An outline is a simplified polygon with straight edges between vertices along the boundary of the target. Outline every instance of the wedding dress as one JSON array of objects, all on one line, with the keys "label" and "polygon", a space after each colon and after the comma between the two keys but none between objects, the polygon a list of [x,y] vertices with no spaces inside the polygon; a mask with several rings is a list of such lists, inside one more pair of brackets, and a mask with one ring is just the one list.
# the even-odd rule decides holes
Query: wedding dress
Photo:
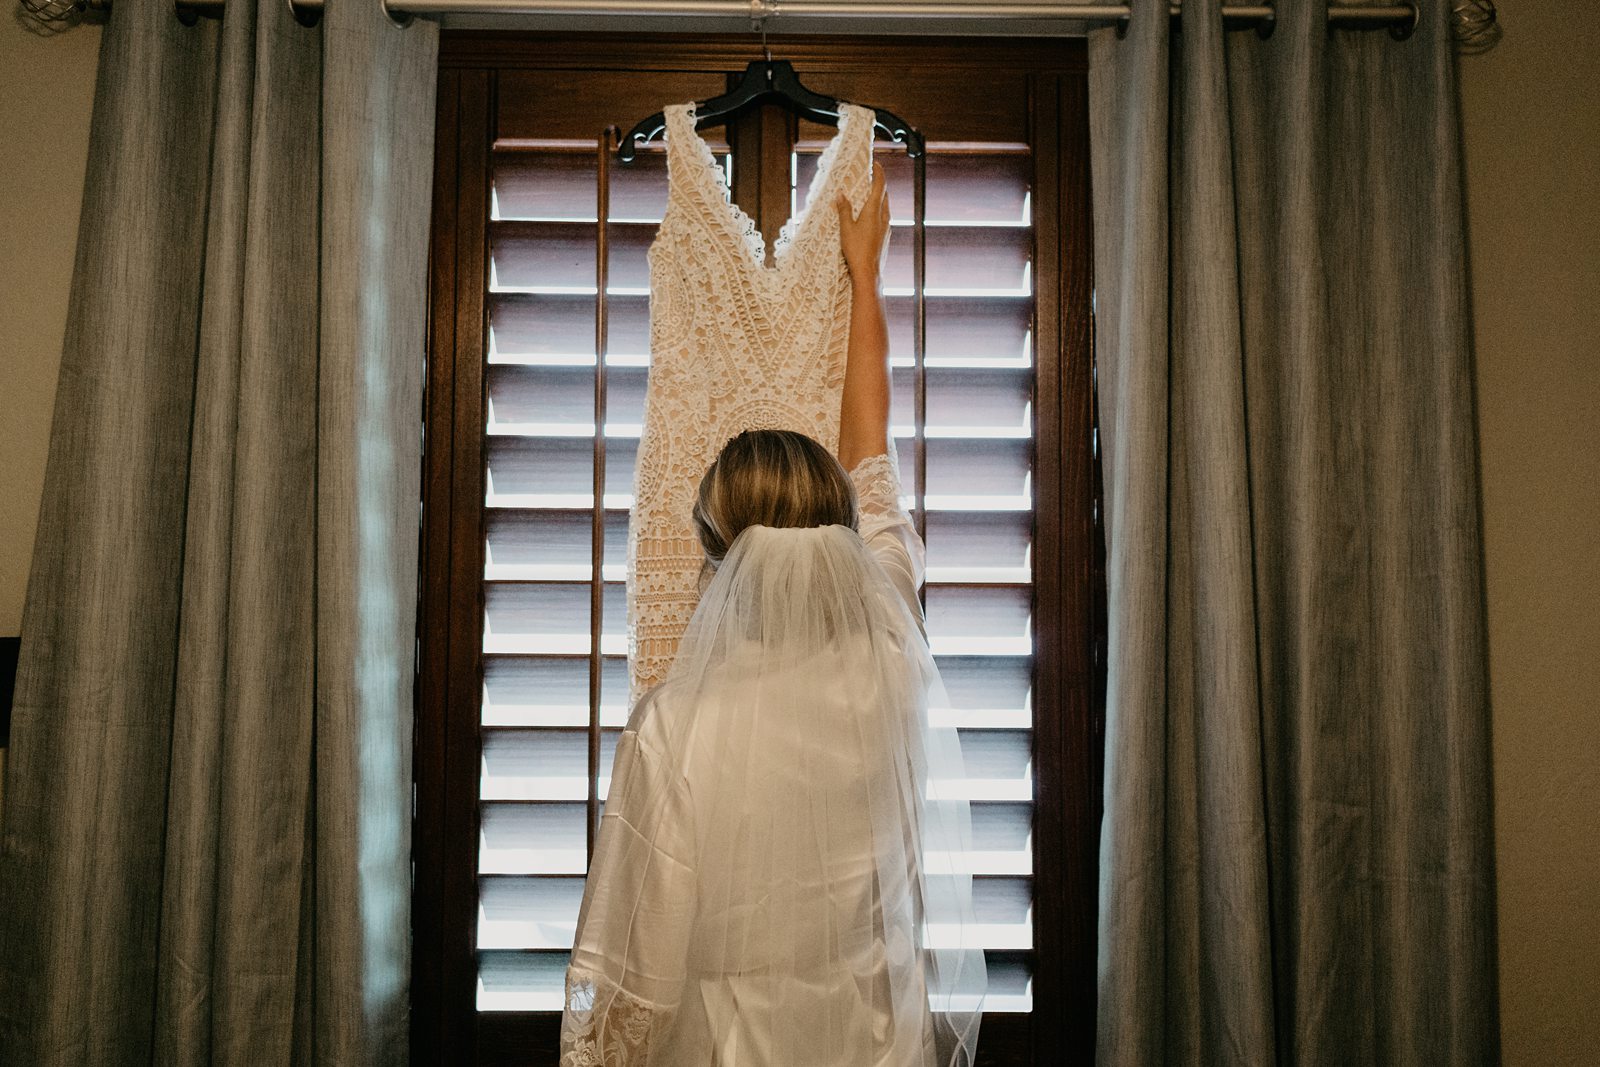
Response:
[{"label": "wedding dress", "polygon": [[870,188],[875,115],[870,108],[841,103],[837,132],[820,156],[806,203],[783,227],[773,246],[773,266],[766,266],[764,241],[753,220],[731,202],[711,149],[695,130],[694,102],[664,107],[668,199],[661,226],[649,249],[651,366],[634,475],[634,496],[626,552],[626,596],[630,705],[665,675],[696,604],[703,556],[690,517],[697,482],[725,442],[747,428],[783,428],[807,433],[832,451],[836,446],[851,306],[849,277],[839,247],[834,192],[843,191],[858,210]]},{"label": "wedding dress", "polygon": [[566,977],[560,1064],[568,1067],[969,1067],[975,1052],[987,971],[972,928],[969,813],[957,734],[938,714],[949,702],[927,644],[916,591],[923,578],[924,548],[899,501],[899,484],[889,455],[866,458],[850,472],[860,503],[859,531],[840,525],[796,529],[748,528],[737,537],[700,600],[666,679],[637,703],[621,736]]}]

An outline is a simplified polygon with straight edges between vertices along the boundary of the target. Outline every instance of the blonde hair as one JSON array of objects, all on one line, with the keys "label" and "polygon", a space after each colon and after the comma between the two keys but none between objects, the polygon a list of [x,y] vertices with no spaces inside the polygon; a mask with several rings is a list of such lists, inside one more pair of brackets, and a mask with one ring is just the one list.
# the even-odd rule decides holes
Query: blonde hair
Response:
[{"label": "blonde hair", "polygon": [[837,458],[815,439],[793,430],[759,429],[743,431],[726,443],[701,480],[691,515],[710,566],[720,564],[736,537],[753,524],[774,527],[814,527],[835,524],[858,528],[857,498],[851,481]]}]

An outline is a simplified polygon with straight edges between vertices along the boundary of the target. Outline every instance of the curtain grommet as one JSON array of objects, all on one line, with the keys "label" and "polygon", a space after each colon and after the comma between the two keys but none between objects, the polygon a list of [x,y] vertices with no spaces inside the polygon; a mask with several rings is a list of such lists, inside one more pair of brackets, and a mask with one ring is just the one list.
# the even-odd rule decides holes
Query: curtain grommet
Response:
[{"label": "curtain grommet", "polygon": [[1276,23],[1276,16],[1275,5],[1268,10],[1272,12],[1257,22],[1255,29],[1258,39],[1265,40],[1270,39],[1275,31]]},{"label": "curtain grommet", "polygon": [[[224,17],[225,9],[223,0],[174,0],[174,12],[179,22],[186,26],[195,26],[201,18],[219,21]],[[110,11],[112,6],[111,0],[94,0],[93,6],[99,10]]]},{"label": "curtain grommet", "polygon": [[379,0],[380,6],[386,17],[395,25],[402,28],[408,27],[417,17],[412,13],[404,12],[397,13],[390,8],[389,0]]},{"label": "curtain grommet", "polygon": [[1393,40],[1402,41],[1409,39],[1414,33],[1419,24],[1420,18],[1419,5],[1416,0],[1410,0],[1409,4],[1410,16],[1408,20],[1390,25],[1388,32]]},{"label": "curtain grommet", "polygon": [[295,22],[304,27],[314,27],[320,22],[323,11],[322,3],[311,4],[301,3],[297,4],[296,0],[286,0],[291,16]]},{"label": "curtain grommet", "polygon": [[1125,39],[1131,24],[1131,12],[1118,16],[1115,22],[1116,30],[1116,35],[1118,39]]}]

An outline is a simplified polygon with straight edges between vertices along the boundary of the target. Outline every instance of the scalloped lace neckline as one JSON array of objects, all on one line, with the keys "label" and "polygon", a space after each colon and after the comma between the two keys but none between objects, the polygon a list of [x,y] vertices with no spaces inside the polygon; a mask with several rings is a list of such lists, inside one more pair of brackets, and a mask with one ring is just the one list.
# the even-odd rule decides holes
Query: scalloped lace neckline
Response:
[{"label": "scalloped lace neckline", "polygon": [[710,186],[708,191],[735,237],[741,239],[746,252],[747,265],[763,280],[769,281],[781,275],[790,257],[784,254],[803,236],[803,228],[819,199],[819,194],[828,184],[837,157],[847,136],[853,131],[855,105],[841,102],[837,131],[821,153],[805,202],[797,212],[784,222],[772,247],[772,264],[768,266],[766,241],[752,219],[732,200],[731,191],[721,177],[723,172],[706,140],[695,129],[697,101],[677,105],[681,129],[687,140],[692,140],[700,165],[697,170]]}]

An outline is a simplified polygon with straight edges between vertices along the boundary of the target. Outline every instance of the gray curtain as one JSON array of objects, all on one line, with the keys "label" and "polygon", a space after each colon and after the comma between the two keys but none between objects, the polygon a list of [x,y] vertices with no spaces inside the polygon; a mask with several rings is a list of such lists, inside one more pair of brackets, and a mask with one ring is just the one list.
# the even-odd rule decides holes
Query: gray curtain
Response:
[{"label": "gray curtain", "polygon": [[1323,2],[1280,0],[1273,35],[1223,30],[1218,0],[1184,0],[1181,27],[1167,18],[1167,0],[1137,0],[1126,36],[1097,29],[1090,43],[1098,377],[1108,538],[1109,667],[1099,945],[1098,1060],[1103,1064],[1494,1064],[1498,1059],[1486,662],[1474,410],[1464,269],[1462,176],[1447,3],[1427,0],[1414,38],[1327,28]]},{"label": "gray curtain", "polygon": [[25,610],[0,863],[0,1063],[44,1067],[71,1064],[401,1064],[407,1056],[411,730],[424,324],[437,34],[434,24],[393,25],[373,0],[330,0],[318,26],[297,25],[285,0],[228,0],[223,20],[180,25],[169,0],[118,0],[103,39],[76,266],[38,535]]}]

